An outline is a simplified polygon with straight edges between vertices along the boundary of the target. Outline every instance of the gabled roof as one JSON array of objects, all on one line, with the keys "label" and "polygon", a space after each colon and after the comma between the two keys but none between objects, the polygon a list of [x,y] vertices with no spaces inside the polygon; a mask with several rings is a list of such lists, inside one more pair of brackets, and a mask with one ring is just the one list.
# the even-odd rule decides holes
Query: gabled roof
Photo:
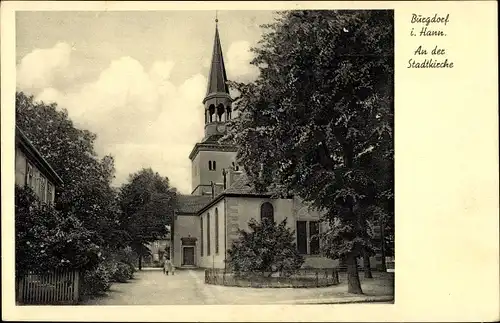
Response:
[{"label": "gabled roof", "polygon": [[198,210],[198,213],[202,213],[216,203],[221,200],[225,197],[264,197],[268,198],[274,195],[272,192],[258,192],[255,188],[254,184],[249,180],[246,174],[243,171],[238,178],[230,187],[224,190],[208,203]]},{"label": "gabled roof", "polygon": [[227,84],[227,77],[223,58],[222,47],[220,41],[218,29],[216,24],[214,44],[212,55],[212,59],[208,81],[207,91],[206,95],[207,97],[211,94],[220,93],[224,93],[229,94],[229,88]]},{"label": "gabled roof", "polygon": [[262,196],[263,195],[272,194],[270,193],[264,193],[260,192],[260,193],[255,189],[255,185],[248,179],[247,175],[243,172],[242,172],[232,185],[221,193],[231,194],[254,195]]},{"label": "gabled roof", "polygon": [[209,195],[179,195],[177,199],[177,207],[176,214],[195,214],[212,200],[212,197]]},{"label": "gabled roof", "polygon": [[59,185],[63,184],[63,181],[51,166],[36,148],[20,128],[16,125],[15,131],[16,147],[18,144],[30,160],[31,162],[35,164],[38,169],[46,176],[54,182],[54,184]]}]

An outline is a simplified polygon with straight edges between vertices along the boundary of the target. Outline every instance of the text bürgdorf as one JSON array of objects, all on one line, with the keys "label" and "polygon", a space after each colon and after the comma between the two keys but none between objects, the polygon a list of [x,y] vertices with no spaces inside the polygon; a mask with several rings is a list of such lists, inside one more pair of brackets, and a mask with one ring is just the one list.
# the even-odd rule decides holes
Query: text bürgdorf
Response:
[{"label": "text b\u00fcrgdorf", "polygon": [[[433,16],[425,16],[416,14],[412,14],[411,23],[414,24],[423,24],[418,35],[421,36],[446,36],[443,30],[437,30],[431,28],[430,24],[442,24],[446,26],[449,21],[449,13],[445,16],[439,16],[436,14]],[[413,35],[413,29],[412,32]]]}]

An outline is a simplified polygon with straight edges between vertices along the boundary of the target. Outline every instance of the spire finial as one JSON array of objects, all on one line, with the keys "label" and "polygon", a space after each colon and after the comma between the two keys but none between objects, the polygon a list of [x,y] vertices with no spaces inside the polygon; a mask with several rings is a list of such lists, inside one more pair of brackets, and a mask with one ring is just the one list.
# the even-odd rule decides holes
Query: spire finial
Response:
[{"label": "spire finial", "polygon": [[216,9],[215,18],[215,22],[217,26],[218,23],[218,14],[217,16],[218,12]]}]

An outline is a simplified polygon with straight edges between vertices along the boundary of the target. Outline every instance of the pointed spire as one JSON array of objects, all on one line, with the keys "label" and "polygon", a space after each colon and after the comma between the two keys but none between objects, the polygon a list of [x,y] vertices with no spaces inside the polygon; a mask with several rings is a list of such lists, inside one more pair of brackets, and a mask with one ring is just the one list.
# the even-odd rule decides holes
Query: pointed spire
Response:
[{"label": "pointed spire", "polygon": [[226,72],[223,58],[222,47],[220,41],[218,29],[218,25],[217,12],[216,17],[215,35],[213,48],[211,65],[210,70],[208,81],[207,92],[207,97],[211,94],[220,93],[224,93],[229,94],[229,89],[227,83],[226,85],[227,79]]}]

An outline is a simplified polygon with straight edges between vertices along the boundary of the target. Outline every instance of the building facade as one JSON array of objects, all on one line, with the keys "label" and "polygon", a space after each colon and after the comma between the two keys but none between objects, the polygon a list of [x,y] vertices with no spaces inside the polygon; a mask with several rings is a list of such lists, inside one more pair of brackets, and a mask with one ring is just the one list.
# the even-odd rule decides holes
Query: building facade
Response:
[{"label": "building facade", "polygon": [[[320,214],[307,206],[300,199],[293,197],[288,199],[272,198],[272,193],[258,193],[245,174],[244,169],[236,164],[236,147],[217,143],[226,131],[225,123],[233,118],[232,111],[232,101],[227,84],[227,80],[218,28],[216,24],[214,42],[206,95],[203,100],[205,115],[204,138],[194,146],[189,157],[192,164],[192,195],[180,195],[174,217],[171,234],[171,259],[176,267],[225,268],[229,250],[235,240],[239,238],[238,229],[248,230],[248,222],[253,218],[260,221],[264,217],[272,217],[277,224],[287,218],[287,226],[295,232],[298,251],[305,257],[304,267],[319,268],[331,268],[339,265],[338,261],[329,259],[320,254],[320,241],[311,237],[323,229],[320,223]],[[372,258],[372,266],[376,267],[376,262]]]},{"label": "building facade", "polygon": [[48,203],[54,203],[56,187],[63,183],[62,179],[57,174],[34,146],[23,132],[16,125],[15,136],[15,184],[21,187],[27,186],[31,188],[41,202]]}]

